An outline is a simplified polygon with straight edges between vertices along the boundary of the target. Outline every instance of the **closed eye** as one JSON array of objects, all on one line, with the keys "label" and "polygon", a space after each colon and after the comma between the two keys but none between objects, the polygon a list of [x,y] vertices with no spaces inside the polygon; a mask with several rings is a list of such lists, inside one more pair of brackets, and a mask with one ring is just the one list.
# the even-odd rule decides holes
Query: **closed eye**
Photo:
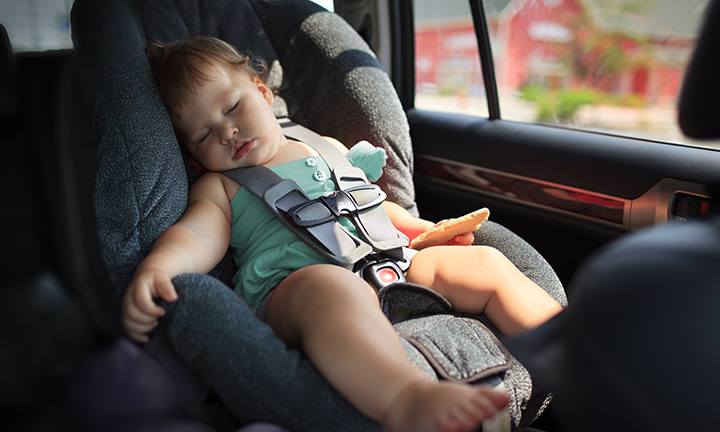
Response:
[{"label": "closed eye", "polygon": [[239,101],[238,101],[225,113],[226,115],[231,113],[237,109],[239,105]]},{"label": "closed eye", "polygon": [[210,135],[211,131],[209,129],[204,135],[197,140],[198,145],[199,144],[205,141]]}]

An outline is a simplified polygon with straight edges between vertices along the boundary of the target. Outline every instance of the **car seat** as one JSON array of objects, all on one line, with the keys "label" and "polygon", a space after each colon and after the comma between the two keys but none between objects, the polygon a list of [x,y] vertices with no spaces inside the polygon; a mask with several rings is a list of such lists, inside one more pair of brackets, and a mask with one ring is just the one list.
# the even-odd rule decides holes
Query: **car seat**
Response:
[{"label": "car seat", "polygon": [[[134,270],[159,235],[179,218],[186,206],[188,188],[198,175],[183,160],[166,111],[159,99],[142,49],[146,41],[168,42],[194,35],[217,36],[266,60],[270,67],[267,83],[278,92],[275,113],[350,145],[364,139],[388,150],[388,168],[379,183],[391,199],[416,213],[412,180],[412,154],[407,121],[392,84],[363,40],[339,17],[306,0],[276,1],[246,0],[188,1],[76,0],[72,14],[73,38],[78,69],[98,143],[98,166],[95,195],[98,235],[110,280],[121,293],[126,288]],[[293,430],[376,430],[378,426],[364,418],[335,393],[298,352],[287,351],[267,327],[254,317],[226,285],[233,273],[232,264],[227,258],[209,275],[183,275],[173,280],[181,299],[170,306],[158,340],[166,340],[183,361],[198,371],[240,422],[249,422],[278,414],[268,388],[281,388],[290,395],[302,395],[302,400],[286,399],[277,422]],[[492,333],[474,325],[478,320],[428,312],[444,306],[431,299],[428,308],[417,308],[412,288],[394,295],[386,310],[397,318],[400,309],[405,316],[395,326],[404,336],[407,356],[430,376],[503,383],[512,396],[510,412],[514,429],[527,426],[550,400],[546,391],[534,387],[527,371],[509,356]],[[503,249],[520,268],[527,271],[563,305],[566,297],[558,280],[534,250],[497,224],[487,223],[478,237]],[[428,355],[421,349],[450,334],[452,340],[447,350]],[[210,329],[192,324],[213,316],[233,317],[222,326]],[[232,345],[237,358],[219,358],[212,353]],[[321,416],[305,409],[313,404],[324,409]],[[228,379],[245,387],[228,389]],[[442,329],[437,333],[427,332],[428,327]]]}]

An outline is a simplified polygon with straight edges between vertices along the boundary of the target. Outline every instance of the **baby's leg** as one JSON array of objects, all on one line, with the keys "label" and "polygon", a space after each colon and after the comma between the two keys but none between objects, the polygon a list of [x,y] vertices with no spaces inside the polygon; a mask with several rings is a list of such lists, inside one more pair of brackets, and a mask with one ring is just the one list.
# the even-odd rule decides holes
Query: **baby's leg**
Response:
[{"label": "baby's leg", "polygon": [[485,388],[453,383],[431,381],[406,359],[403,348],[392,326],[380,310],[374,290],[359,277],[340,267],[328,265],[316,265],[299,270],[287,277],[277,288],[267,309],[267,321],[279,336],[290,345],[301,345],[313,363],[324,376],[363,413],[381,422],[392,432],[453,431],[474,428],[508,403],[508,395]]},{"label": "baby's leg", "polygon": [[407,274],[408,281],[427,286],[440,293],[448,299],[456,310],[467,313],[478,314],[484,313],[498,328],[503,334],[513,335],[537,326],[549,319],[561,310],[561,306],[541,288],[525,276],[500,252],[488,246],[435,246],[421,250],[413,259]]}]

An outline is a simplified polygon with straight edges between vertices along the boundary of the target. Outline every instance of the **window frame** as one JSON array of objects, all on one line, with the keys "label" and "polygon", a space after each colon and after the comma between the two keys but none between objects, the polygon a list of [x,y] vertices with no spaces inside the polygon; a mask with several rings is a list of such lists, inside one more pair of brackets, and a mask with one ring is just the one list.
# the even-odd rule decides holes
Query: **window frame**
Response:
[{"label": "window frame", "polygon": [[[415,107],[414,101],[416,93],[415,84],[415,33],[413,7],[413,0],[395,0],[390,2],[392,53],[392,70],[391,79],[395,85],[402,104],[405,110]],[[481,0],[468,0],[471,12],[474,31],[478,48],[480,65],[484,83],[489,114],[490,120],[501,119],[499,99],[490,39],[484,6]]]},{"label": "window frame", "polygon": [[477,43],[482,74],[485,87],[487,105],[489,114],[489,119],[494,120],[501,119],[500,105],[493,58],[486,16],[482,0],[469,0]]},{"label": "window frame", "polygon": [[405,111],[415,108],[414,104],[415,92],[415,57],[414,24],[412,0],[391,0],[389,4],[390,8],[391,54],[392,63],[391,72],[391,79],[396,89],[402,105]]}]

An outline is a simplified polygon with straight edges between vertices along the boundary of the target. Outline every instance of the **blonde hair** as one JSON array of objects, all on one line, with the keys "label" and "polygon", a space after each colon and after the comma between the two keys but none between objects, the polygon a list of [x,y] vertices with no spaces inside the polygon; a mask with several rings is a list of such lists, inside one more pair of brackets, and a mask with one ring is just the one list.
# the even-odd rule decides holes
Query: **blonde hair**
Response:
[{"label": "blonde hair", "polygon": [[267,67],[264,61],[240,54],[235,48],[226,42],[216,38],[200,36],[196,36],[180,41],[163,44],[153,42],[146,44],[145,51],[160,96],[172,118],[176,119],[181,108],[192,98],[197,87],[211,78],[205,71],[206,66],[223,66],[231,70],[239,70],[251,77],[257,77],[264,80],[264,76],[267,72]]}]

